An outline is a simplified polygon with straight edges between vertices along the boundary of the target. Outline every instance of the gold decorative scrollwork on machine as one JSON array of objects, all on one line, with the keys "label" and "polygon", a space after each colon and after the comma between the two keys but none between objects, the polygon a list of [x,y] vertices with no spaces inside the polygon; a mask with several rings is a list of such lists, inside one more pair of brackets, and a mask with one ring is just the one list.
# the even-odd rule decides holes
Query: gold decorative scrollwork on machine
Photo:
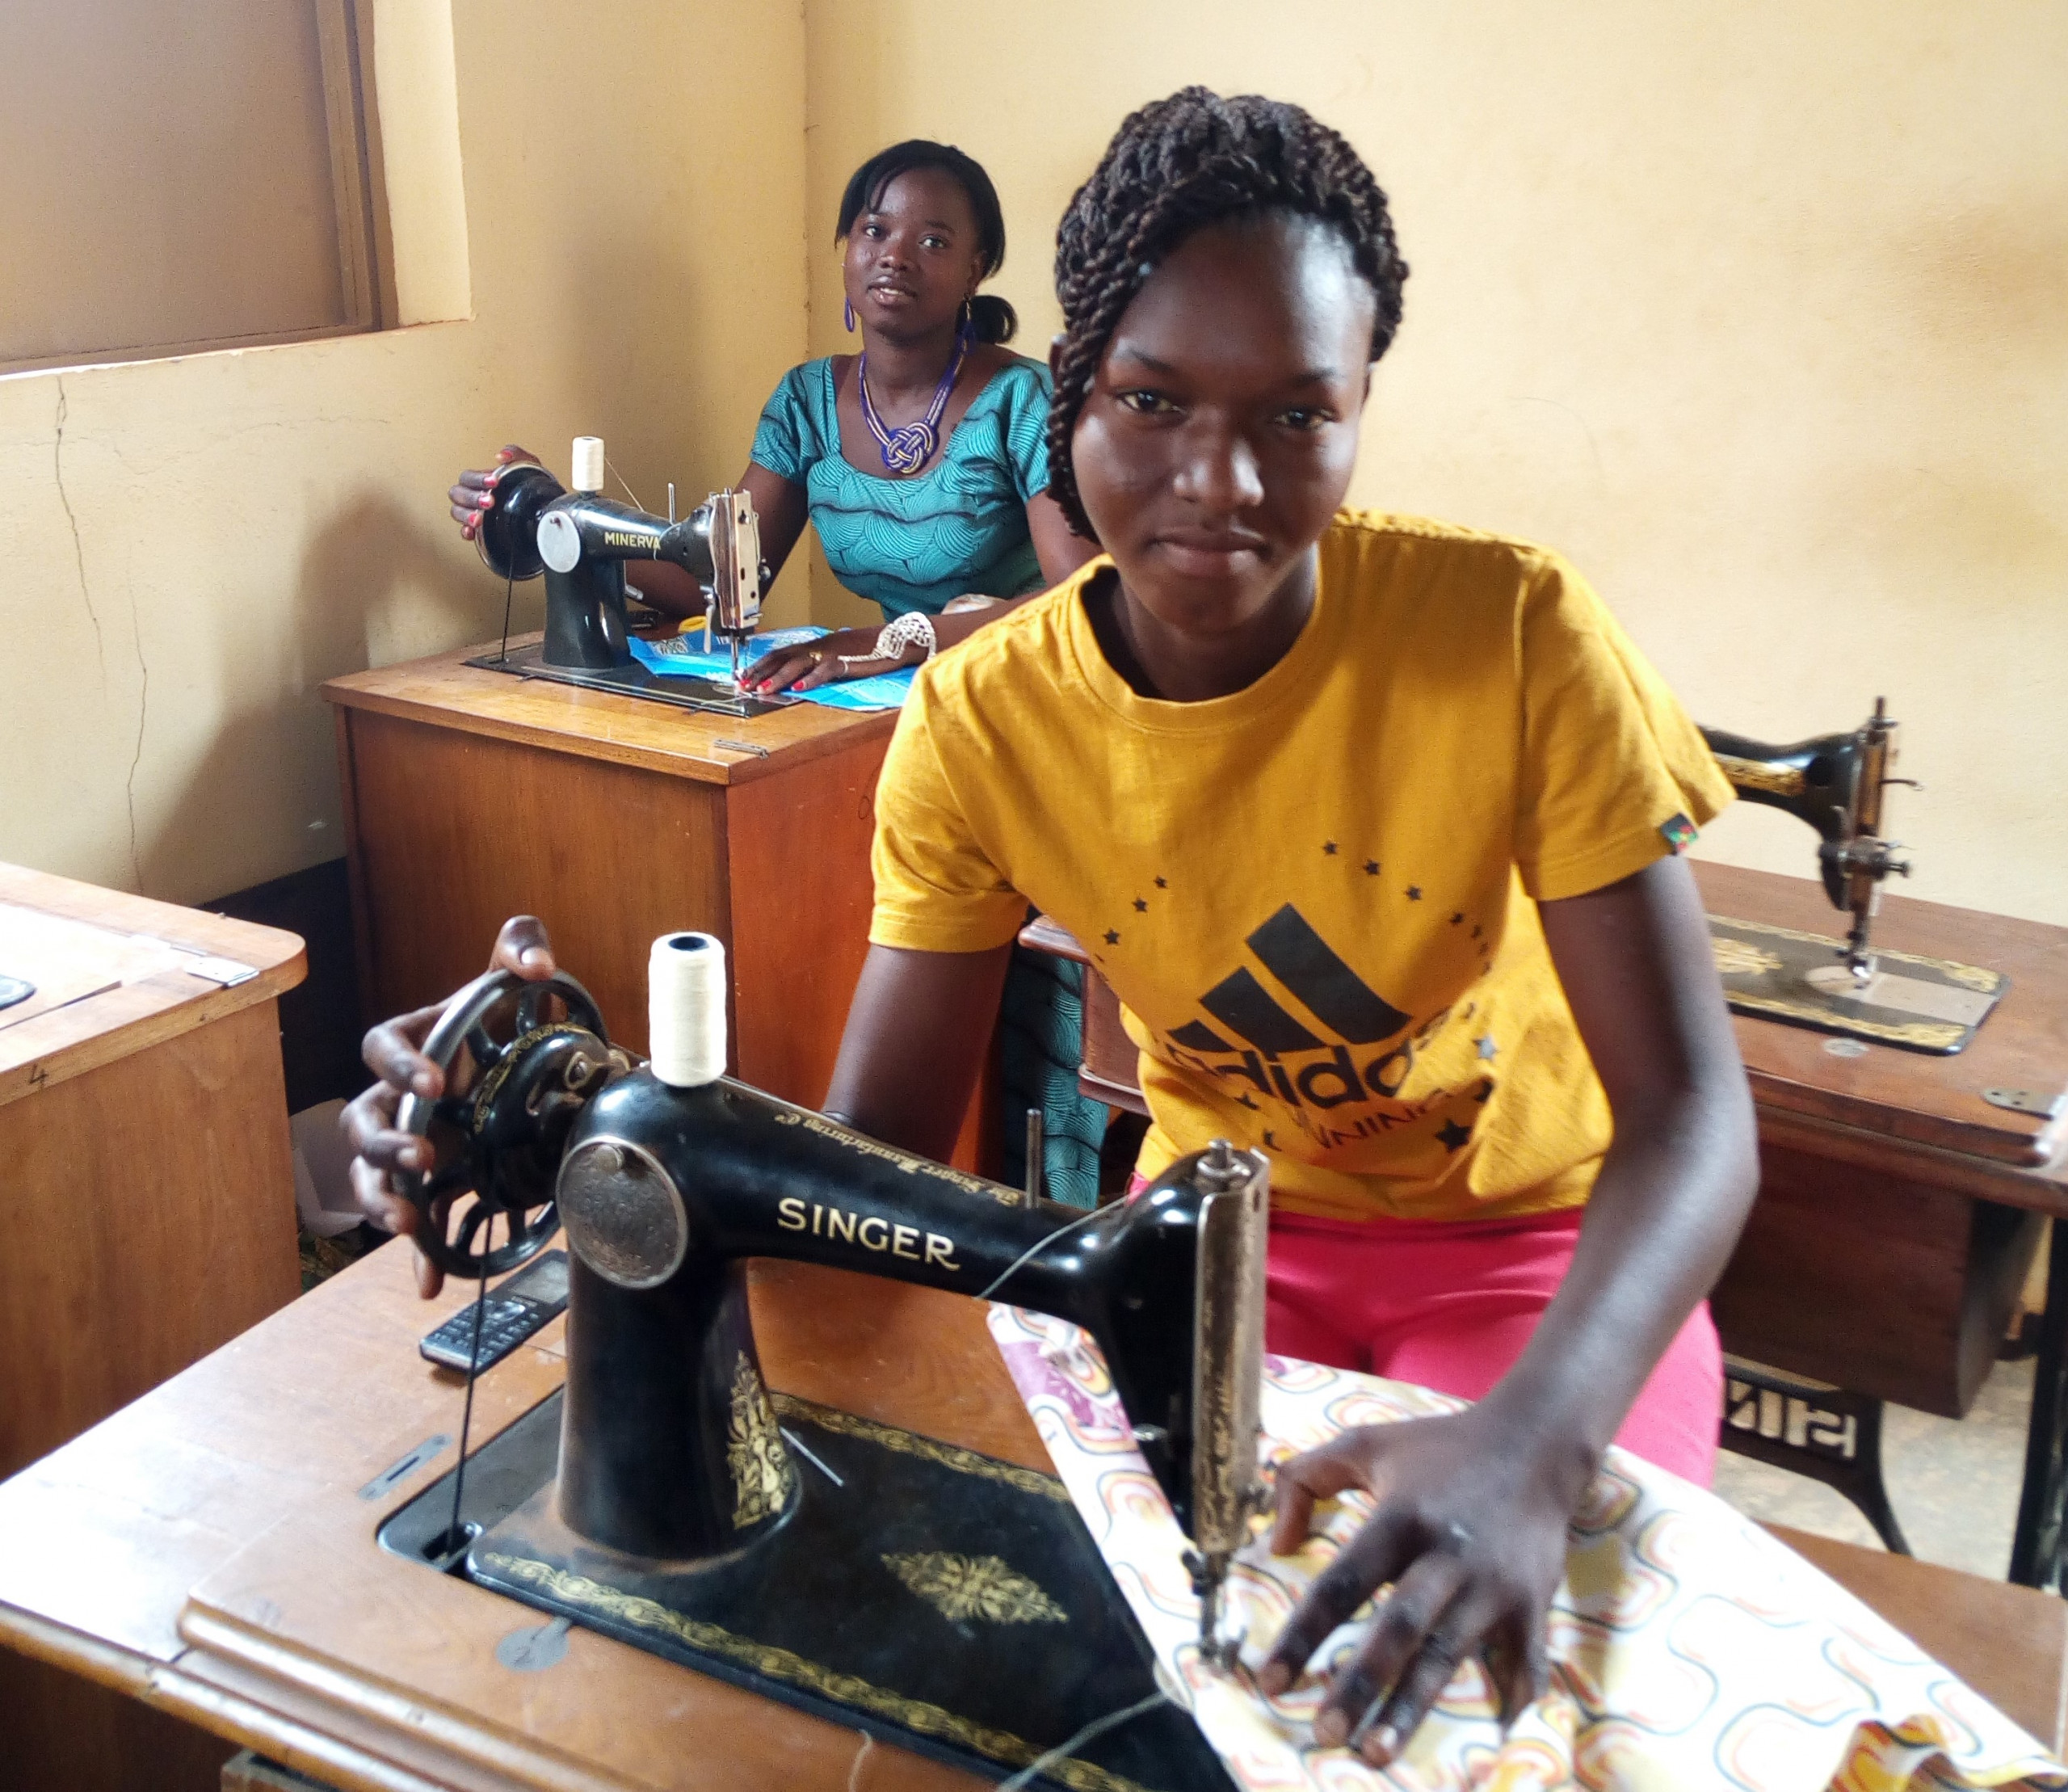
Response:
[{"label": "gold decorative scrollwork on machine", "polygon": [[743,1352],[738,1358],[732,1385],[727,1458],[736,1497],[733,1520],[735,1529],[742,1529],[780,1512],[790,1490],[790,1469],[776,1420],[758,1373]]},{"label": "gold decorative scrollwork on machine", "polygon": [[[490,1566],[565,1605],[621,1626],[657,1634],[740,1664],[769,1677],[890,1720],[919,1735],[943,1737],[998,1762],[1023,1768],[1041,1756],[1043,1752],[1016,1735],[978,1724],[939,1707],[810,1661],[791,1651],[738,1635],[717,1625],[683,1616],[650,1599],[623,1592],[569,1571],[525,1559],[499,1556],[490,1559]],[[1071,1758],[1045,1765],[1044,1775],[1074,1792],[1145,1792],[1138,1783],[1081,1759]]]},{"label": "gold decorative scrollwork on machine", "polygon": [[907,1588],[952,1622],[973,1619],[996,1623],[1066,1622],[1068,1614],[1036,1584],[996,1556],[974,1557],[945,1552],[882,1555],[881,1560]]},{"label": "gold decorative scrollwork on machine", "polygon": [[1807,788],[1805,774],[1798,768],[1774,765],[1718,751],[1714,756],[1727,779],[1741,792],[1757,791],[1777,797],[1799,797]]},{"label": "gold decorative scrollwork on machine", "polygon": [[1717,969],[1720,975],[1756,974],[1783,970],[1784,962],[1778,954],[1739,939],[1716,934],[1710,940]]},{"label": "gold decorative scrollwork on machine", "polygon": [[801,1418],[826,1430],[865,1440],[882,1448],[921,1458],[960,1473],[978,1475],[1066,1506],[1072,1504],[1068,1491],[1057,1477],[985,1457],[975,1452],[880,1424],[862,1417],[778,1391],[769,1395],[777,1412],[784,1418]]}]

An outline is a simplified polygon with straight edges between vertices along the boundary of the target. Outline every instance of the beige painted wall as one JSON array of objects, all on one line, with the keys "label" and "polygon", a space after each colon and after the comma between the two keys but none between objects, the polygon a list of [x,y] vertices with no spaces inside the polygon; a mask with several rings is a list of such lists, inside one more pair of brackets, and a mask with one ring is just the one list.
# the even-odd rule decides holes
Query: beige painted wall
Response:
[{"label": "beige painted wall", "polygon": [[[670,477],[695,495],[736,475],[766,392],[804,349],[802,19],[796,6],[633,0],[575,11],[515,0],[380,0],[380,77],[405,315],[472,317],[374,335],[0,381],[0,858],[179,900],[200,900],[341,852],[331,717],[314,691],[327,676],[494,634],[503,595],[445,517],[443,493],[455,472],[515,438],[563,468],[572,435],[593,430],[644,499],[658,505]],[[451,216],[455,92],[464,229]],[[539,586],[519,588],[518,625],[537,625]]]},{"label": "beige painted wall", "polygon": [[[1918,858],[1913,894],[2068,923],[2068,10],[2049,0],[1979,0],[1958,7],[1841,0],[1715,5],[1620,0],[1545,7],[1507,0],[1066,1],[975,12],[962,0],[808,0],[813,348],[839,346],[838,263],[825,238],[842,181],[865,154],[906,134],[956,141],[991,169],[1005,203],[1011,252],[1001,286],[1027,320],[1021,346],[1040,353],[1057,321],[1048,282],[1054,221],[1125,111],[1188,81],[1298,99],[1351,137],[1393,195],[1411,278],[1404,330],[1377,382],[1355,499],[1509,531],[1559,545],[1592,578],[1700,718],[1776,740],[1853,726],[1884,692],[1906,725],[1903,769],[1931,788],[1894,793],[1893,826]],[[1712,829],[1706,851],[1806,875],[1812,836],[1787,818],[1741,806]]]},{"label": "beige painted wall", "polygon": [[[444,520],[439,494],[454,471],[513,436],[561,461],[571,434],[593,428],[649,504],[731,477],[774,378],[802,352],[808,242],[813,351],[839,346],[838,273],[827,236],[841,180],[874,147],[915,133],[957,141],[992,167],[1013,229],[1005,289],[1037,351],[1055,324],[1047,263],[1054,219],[1124,111],[1189,78],[1297,98],[1349,132],[1394,195],[1413,277],[1403,337],[1381,372],[1356,496],[1553,541],[1587,570],[1701,717],[1777,738],[1850,725],[1885,690],[1908,727],[1905,768],[1931,789],[1898,794],[1894,824],[1919,855],[1918,894],[2068,922],[2068,741],[2055,695],[2068,681],[2068,12],[2053,4],[1684,6],[1621,0],[1547,10],[1493,0],[1288,0],[1267,13],[1219,0],[972,9],[932,0],[767,0],[746,10],[635,0],[569,17],[531,2],[379,0],[383,122],[406,315],[470,317],[369,337],[0,381],[0,856],[174,898],[200,899],[341,851],[325,676],[480,637],[497,625],[501,596]],[[1713,830],[1709,851],[1793,872],[1810,867],[1809,835],[1782,818],[1741,809]],[[776,620],[801,613],[801,568],[779,587]]]}]

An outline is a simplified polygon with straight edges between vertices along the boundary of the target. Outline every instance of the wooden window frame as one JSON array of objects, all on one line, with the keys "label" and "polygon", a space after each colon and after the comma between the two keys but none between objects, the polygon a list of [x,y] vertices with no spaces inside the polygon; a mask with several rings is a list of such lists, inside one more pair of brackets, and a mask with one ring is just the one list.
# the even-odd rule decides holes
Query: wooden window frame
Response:
[{"label": "wooden window frame", "polygon": [[0,359],[0,376],[142,363],[216,351],[326,340],[396,327],[399,322],[377,103],[373,80],[373,0],[311,0],[317,28],[344,317],[340,322],[296,330],[147,343],[115,349],[82,349],[25,359]]}]

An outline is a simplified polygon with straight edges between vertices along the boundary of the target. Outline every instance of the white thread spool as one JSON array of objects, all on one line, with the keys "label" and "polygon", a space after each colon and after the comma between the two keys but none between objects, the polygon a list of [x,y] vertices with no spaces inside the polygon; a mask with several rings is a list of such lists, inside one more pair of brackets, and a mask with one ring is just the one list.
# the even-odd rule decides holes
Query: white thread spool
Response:
[{"label": "white thread spool", "polygon": [[603,490],[605,482],[605,461],[603,439],[596,436],[586,435],[574,438],[572,454],[572,490],[579,493],[595,493]]},{"label": "white thread spool", "polygon": [[725,1074],[726,1057],[726,969],[723,944],[707,932],[684,932],[662,936],[654,942],[649,955],[649,1067],[657,1079],[672,1087],[690,1087],[704,1085]]}]

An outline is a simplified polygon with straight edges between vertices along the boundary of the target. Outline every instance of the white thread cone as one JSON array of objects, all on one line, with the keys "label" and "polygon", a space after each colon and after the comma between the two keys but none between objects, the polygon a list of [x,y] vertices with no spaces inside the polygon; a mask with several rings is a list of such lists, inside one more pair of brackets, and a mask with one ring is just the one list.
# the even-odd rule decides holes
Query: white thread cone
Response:
[{"label": "white thread cone", "polygon": [[684,932],[662,936],[654,941],[649,954],[649,1067],[658,1081],[679,1088],[701,1086],[722,1076],[725,1068],[727,980],[723,944],[707,932]]}]

